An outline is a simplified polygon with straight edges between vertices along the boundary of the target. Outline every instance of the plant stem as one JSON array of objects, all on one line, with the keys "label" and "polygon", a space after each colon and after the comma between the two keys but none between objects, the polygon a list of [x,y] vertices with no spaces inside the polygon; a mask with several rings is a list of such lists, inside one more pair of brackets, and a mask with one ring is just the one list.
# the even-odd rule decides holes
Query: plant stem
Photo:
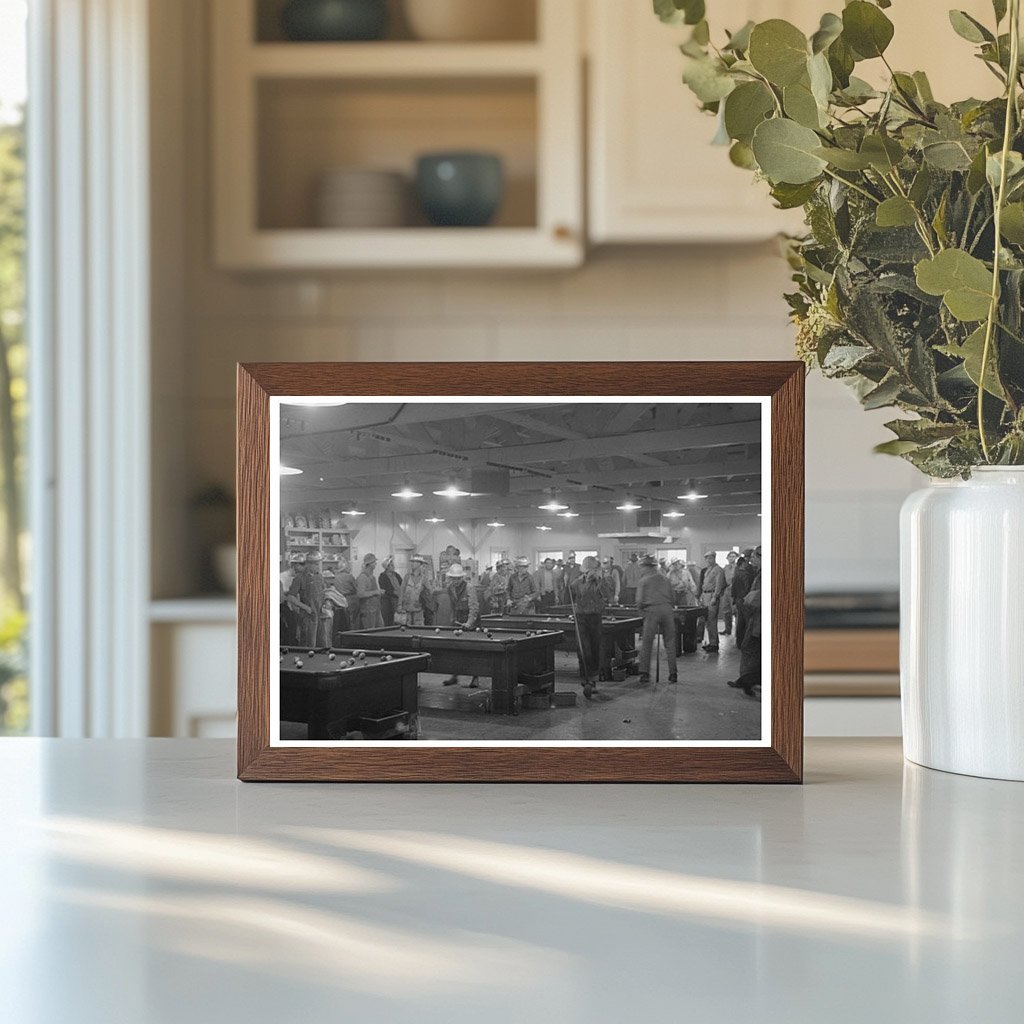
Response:
[{"label": "plant stem", "polygon": [[855,183],[848,180],[836,174],[826,167],[824,173],[834,180],[861,194],[877,206],[881,201],[865,189]]},{"label": "plant stem", "polygon": [[1009,20],[1010,50],[1010,72],[1008,76],[1005,119],[998,190],[995,197],[993,273],[988,317],[986,322],[978,389],[978,426],[982,449],[986,462],[991,463],[992,458],[984,421],[984,402],[986,375],[998,310],[1001,262],[1001,231],[1002,215],[1006,194],[1007,168],[1013,133],[1013,125],[1016,118],[1016,92],[1018,84],[1019,60],[1019,26],[1020,0],[1010,0]]}]

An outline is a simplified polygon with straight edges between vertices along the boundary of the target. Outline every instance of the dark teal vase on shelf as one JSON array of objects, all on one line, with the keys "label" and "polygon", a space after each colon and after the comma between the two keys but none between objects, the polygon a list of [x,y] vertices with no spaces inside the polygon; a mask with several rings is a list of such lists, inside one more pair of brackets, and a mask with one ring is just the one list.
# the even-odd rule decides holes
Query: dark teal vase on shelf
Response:
[{"label": "dark teal vase on shelf", "polygon": [[315,41],[322,42],[345,41],[367,41],[381,39],[385,34],[388,18],[387,0],[291,0],[282,11],[281,18],[282,28],[286,38],[293,41]]},{"label": "dark teal vase on shelf", "polygon": [[422,155],[417,162],[416,183],[417,193],[424,212],[432,225],[448,227],[479,227],[487,225],[497,213],[504,195],[504,172],[501,158],[493,154],[474,152],[449,152]]}]

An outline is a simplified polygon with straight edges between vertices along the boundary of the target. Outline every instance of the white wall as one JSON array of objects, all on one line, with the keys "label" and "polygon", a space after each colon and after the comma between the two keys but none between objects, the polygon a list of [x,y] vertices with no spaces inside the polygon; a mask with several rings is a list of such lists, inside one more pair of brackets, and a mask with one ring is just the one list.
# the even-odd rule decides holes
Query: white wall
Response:
[{"label": "white wall", "polygon": [[[581,270],[565,273],[503,273],[435,272],[239,276],[217,272],[210,263],[205,14],[203,0],[181,2],[186,51],[179,173],[185,202],[183,259],[185,269],[183,335],[179,372],[168,366],[158,395],[178,412],[187,483],[177,508],[162,506],[156,528],[173,535],[172,524],[187,516],[186,493],[210,482],[231,482],[234,471],[234,364],[240,360],[533,360],[792,359],[792,333],[781,296],[787,285],[787,269],[772,245],[642,249],[596,252]],[[914,470],[899,461],[870,454],[872,445],[885,438],[885,414],[866,415],[842,386],[810,378],[808,384],[807,497],[808,589],[897,586],[897,513],[901,500],[919,481]],[[169,565],[180,564],[176,545],[168,542]],[[157,590],[173,575],[156,571]],[[175,124],[156,124],[153,131],[176,131]],[[168,451],[177,432],[168,427]],[[534,546],[549,546],[552,533]]]}]

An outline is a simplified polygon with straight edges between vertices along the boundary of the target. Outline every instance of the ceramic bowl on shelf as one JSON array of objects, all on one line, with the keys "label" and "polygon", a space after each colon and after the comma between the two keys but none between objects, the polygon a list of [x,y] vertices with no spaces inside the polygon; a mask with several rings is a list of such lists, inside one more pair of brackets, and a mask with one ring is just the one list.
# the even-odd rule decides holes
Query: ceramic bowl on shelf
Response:
[{"label": "ceramic bowl on shelf", "polygon": [[320,228],[357,229],[399,228],[406,223],[408,184],[404,175],[392,171],[355,167],[343,167],[329,170],[320,177],[316,199],[316,224]]},{"label": "ceramic bowl on shelf", "polygon": [[409,27],[416,38],[425,41],[452,42],[519,40],[535,38],[535,0],[404,0],[404,8]]},{"label": "ceramic bowl on shelf", "polygon": [[281,24],[286,39],[293,41],[335,42],[340,41],[367,41],[381,39],[387,30],[388,16],[387,0],[289,0],[281,13]]},{"label": "ceramic bowl on shelf", "polygon": [[422,155],[417,161],[416,180],[417,195],[424,212],[431,225],[447,227],[481,227],[491,222],[497,213],[504,196],[504,173],[502,159],[495,154],[480,152],[447,152]]}]

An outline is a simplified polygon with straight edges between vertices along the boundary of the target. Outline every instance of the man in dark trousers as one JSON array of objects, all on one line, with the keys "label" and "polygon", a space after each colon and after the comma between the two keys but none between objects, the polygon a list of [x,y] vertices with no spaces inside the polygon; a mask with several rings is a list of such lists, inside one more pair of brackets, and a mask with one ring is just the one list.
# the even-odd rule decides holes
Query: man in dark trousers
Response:
[{"label": "man in dark trousers", "polygon": [[730,594],[735,616],[735,640],[738,648],[742,648],[748,616],[744,601],[753,583],[756,573],[751,563],[753,551],[749,550],[738,559],[730,588]]},{"label": "man in dark trousers", "polygon": [[589,556],[584,559],[581,573],[569,584],[581,649],[581,673],[584,680],[582,689],[586,700],[605,699],[595,692],[600,665],[601,629],[603,611],[610,603],[613,591],[612,581],[602,576],[600,564],[596,558]]},{"label": "man in dark trousers", "polygon": [[675,632],[674,593],[671,580],[658,571],[658,562],[652,554],[642,560],[642,575],[636,589],[636,603],[644,618],[642,636],[639,683],[643,685],[650,681],[650,662],[655,638],[659,632],[664,640],[669,672],[668,680],[671,684],[677,682],[676,646]]},{"label": "man in dark trousers", "polygon": [[[470,585],[467,579],[467,574],[462,564],[454,562],[449,567],[446,573],[446,589],[451,605],[454,628],[474,629],[479,620],[479,606],[475,588]],[[443,685],[447,686],[456,685],[459,681],[458,675],[452,675],[445,680]],[[473,676],[469,684],[469,688],[478,688],[477,676]]]}]

